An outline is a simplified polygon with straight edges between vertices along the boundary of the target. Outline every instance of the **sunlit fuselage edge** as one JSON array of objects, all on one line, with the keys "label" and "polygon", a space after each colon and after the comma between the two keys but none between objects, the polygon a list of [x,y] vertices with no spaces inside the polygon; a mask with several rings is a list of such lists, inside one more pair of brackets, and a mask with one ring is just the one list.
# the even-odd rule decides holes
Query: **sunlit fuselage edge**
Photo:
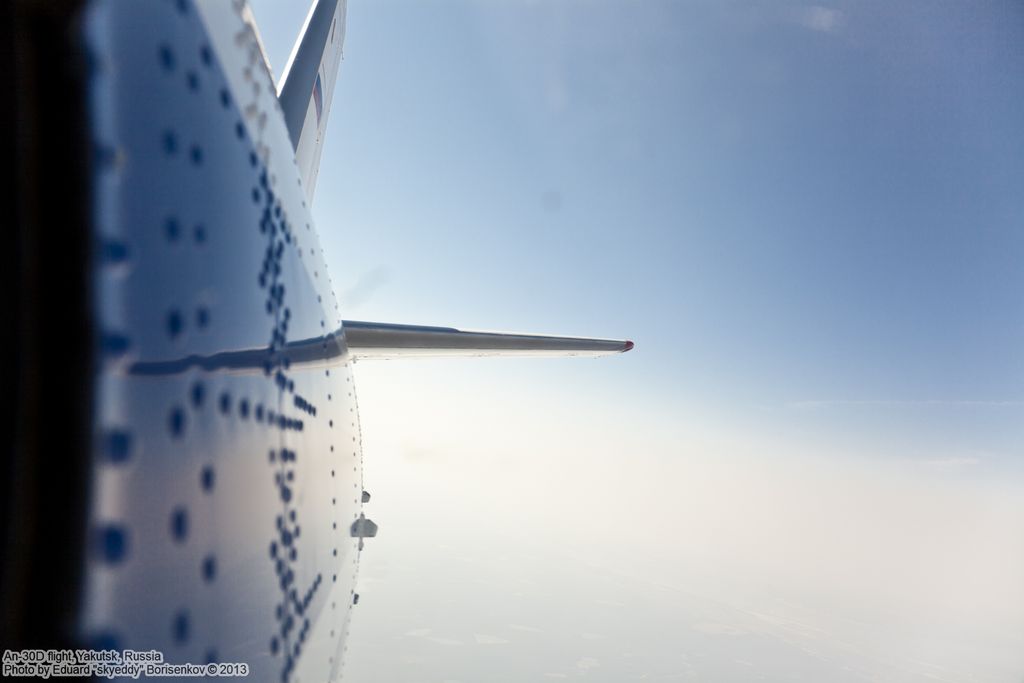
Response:
[{"label": "sunlit fuselage edge", "polygon": [[[100,160],[93,172],[96,308],[101,343],[95,385],[94,444],[88,524],[89,545],[77,631],[92,646],[162,650],[169,662],[229,661],[249,663],[252,680],[335,679],[340,673],[359,559],[359,539],[351,536],[362,506],[360,435],[351,370],[342,335],[328,336],[342,324],[274,88],[253,36],[232,3],[121,3],[99,1],[88,7],[83,39],[96,64],[89,81],[90,132]],[[175,373],[139,374],[129,369],[169,358],[211,357],[256,348],[257,372],[239,373],[224,367],[189,366]],[[287,345],[296,339],[317,339],[331,367],[294,365]]]}]

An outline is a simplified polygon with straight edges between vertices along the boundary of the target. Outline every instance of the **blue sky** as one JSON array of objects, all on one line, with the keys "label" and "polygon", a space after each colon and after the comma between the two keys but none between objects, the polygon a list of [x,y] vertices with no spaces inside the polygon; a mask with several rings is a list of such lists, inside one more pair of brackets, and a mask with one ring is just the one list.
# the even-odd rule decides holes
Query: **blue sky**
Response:
[{"label": "blue sky", "polygon": [[[1024,379],[1023,195],[1014,191],[1024,170],[1024,98],[1020,11],[1012,3],[830,6],[698,3],[353,3],[315,212],[341,297],[361,280],[349,317],[635,338],[638,352],[601,368],[515,365],[513,373],[559,373],[558,384],[607,380],[651,402],[696,401],[727,413],[820,401],[813,417],[861,431],[869,413],[909,410],[910,430],[945,430],[944,439],[971,436],[1004,448],[1020,436]],[[303,15],[292,7],[254,5],[277,74]]]},{"label": "blue sky", "polygon": [[[868,462],[868,477],[890,477],[892,463],[923,464],[905,476],[940,479],[964,507],[964,519],[991,519],[973,482],[980,478],[1019,494],[1024,486],[1024,191],[1024,10],[1015,2],[937,3],[503,2],[354,0],[313,213],[348,318],[631,338],[638,348],[627,356],[589,361],[442,361],[359,369],[368,475],[415,496],[392,478],[405,456],[372,453],[418,449],[456,452],[502,430],[500,416],[536,439],[536,453],[562,455],[597,435],[627,451],[649,449],[653,465],[633,482],[657,488],[660,468],[679,467],[678,452],[735,451],[763,460],[799,453],[827,466]],[[304,15],[289,4],[261,0],[253,4],[276,75],[280,73]],[[779,486],[800,496],[838,478],[796,475]],[[452,456],[422,476],[461,476],[466,464]],[[734,480],[694,471],[724,490],[757,498]],[[1020,537],[1024,519],[1014,507],[998,528]],[[969,524],[943,548],[975,534]],[[891,515],[914,517],[894,501]]]}]

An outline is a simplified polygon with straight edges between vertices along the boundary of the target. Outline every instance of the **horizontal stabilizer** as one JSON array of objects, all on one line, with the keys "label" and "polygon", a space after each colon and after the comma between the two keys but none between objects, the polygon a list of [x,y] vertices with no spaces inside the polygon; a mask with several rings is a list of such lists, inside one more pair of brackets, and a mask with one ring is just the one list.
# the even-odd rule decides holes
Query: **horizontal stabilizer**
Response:
[{"label": "horizontal stabilizer", "polygon": [[355,321],[343,321],[343,327],[349,352],[354,360],[417,357],[480,356],[599,356],[625,352],[633,348],[632,341],[462,330],[448,327],[435,327]]}]

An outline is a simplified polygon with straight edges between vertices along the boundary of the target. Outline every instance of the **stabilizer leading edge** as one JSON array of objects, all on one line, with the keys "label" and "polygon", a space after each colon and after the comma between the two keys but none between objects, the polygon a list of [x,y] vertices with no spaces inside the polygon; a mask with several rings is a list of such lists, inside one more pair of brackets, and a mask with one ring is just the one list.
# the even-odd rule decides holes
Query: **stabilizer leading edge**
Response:
[{"label": "stabilizer leading edge", "polygon": [[354,360],[418,357],[473,356],[601,356],[630,351],[634,346],[632,341],[496,332],[469,331],[453,328],[352,321],[344,321],[343,327],[349,352]]}]

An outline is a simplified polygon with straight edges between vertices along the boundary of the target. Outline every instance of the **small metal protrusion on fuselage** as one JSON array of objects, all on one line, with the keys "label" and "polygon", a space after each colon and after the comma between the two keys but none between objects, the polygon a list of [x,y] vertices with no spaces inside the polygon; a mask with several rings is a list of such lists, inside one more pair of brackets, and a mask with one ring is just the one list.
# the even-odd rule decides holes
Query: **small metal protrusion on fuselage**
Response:
[{"label": "small metal protrusion on fuselage", "polygon": [[364,514],[360,513],[359,518],[353,522],[350,531],[350,536],[362,539],[375,537],[378,529],[378,525],[371,520],[366,518]]}]

